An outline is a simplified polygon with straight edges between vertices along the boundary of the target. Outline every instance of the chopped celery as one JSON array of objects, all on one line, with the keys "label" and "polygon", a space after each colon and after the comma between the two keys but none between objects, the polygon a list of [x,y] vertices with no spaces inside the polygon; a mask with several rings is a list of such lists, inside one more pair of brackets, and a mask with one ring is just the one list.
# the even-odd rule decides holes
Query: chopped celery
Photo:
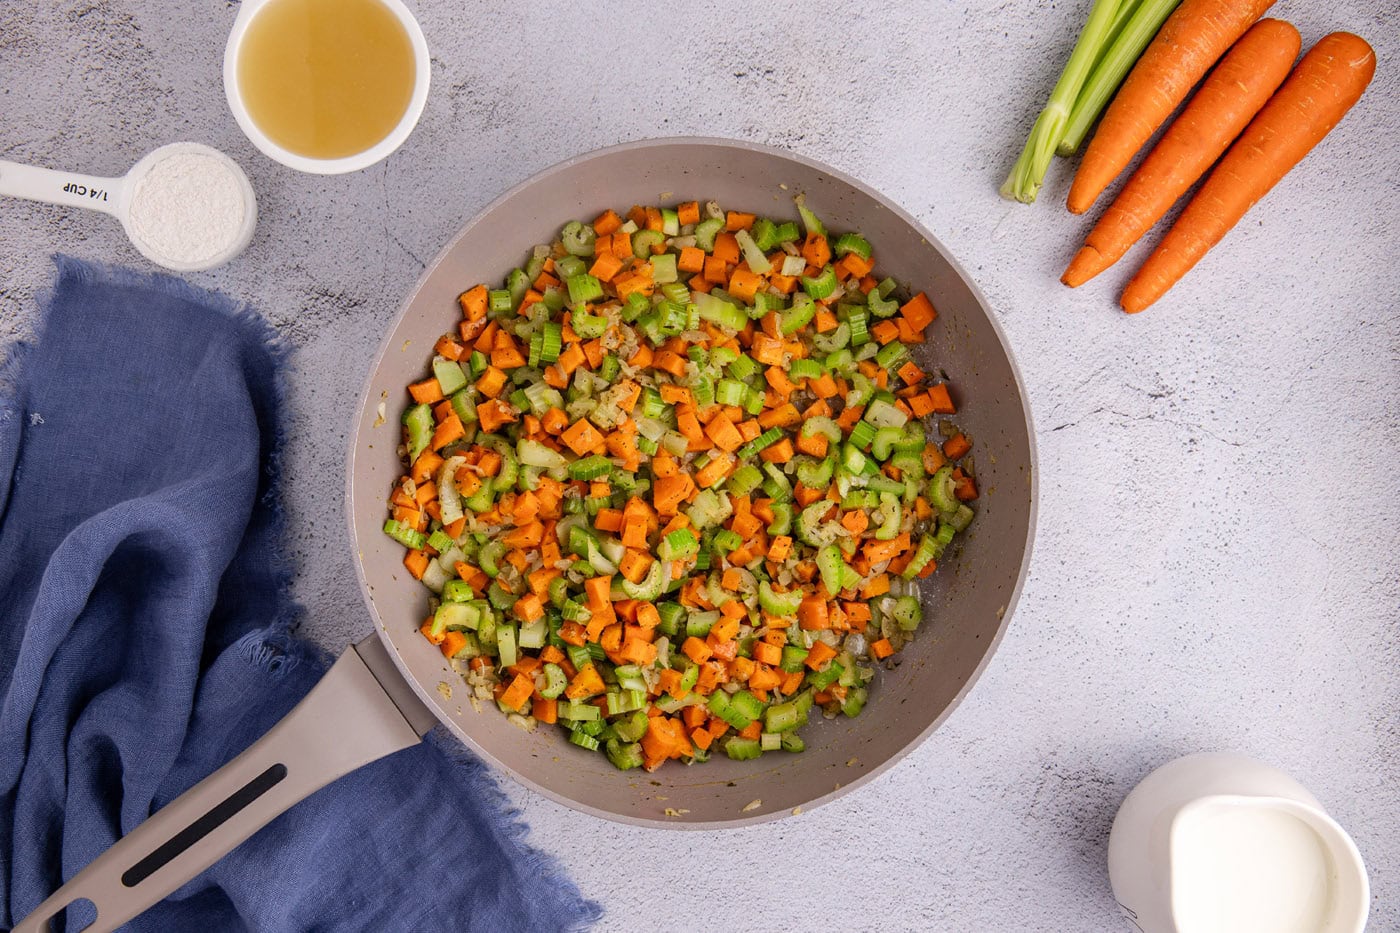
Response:
[{"label": "chopped celery", "polygon": [[743,229],[736,231],[735,236],[747,266],[755,274],[767,274],[771,269],[771,264],[762,250],[758,247],[749,231]]},{"label": "chopped celery", "polygon": [[407,409],[402,420],[408,432],[409,462],[416,461],[418,457],[428,446],[431,441],[434,428],[434,421],[431,408],[428,404],[420,404]]},{"label": "chopped celery", "polygon": [[694,232],[697,247],[708,253],[713,251],[715,240],[718,234],[724,228],[724,220],[716,218],[710,218],[699,223]]},{"label": "chopped celery", "polygon": [[834,293],[838,282],[833,265],[827,264],[817,276],[801,276],[801,283],[804,290],[811,298],[819,300],[827,298]]},{"label": "chopped celery", "polygon": [[569,305],[577,306],[603,297],[603,291],[601,282],[593,276],[586,273],[580,273],[565,280],[569,295]]},{"label": "chopped celery", "polygon": [[571,221],[562,228],[560,239],[565,249],[570,255],[580,257],[593,256],[596,233],[591,225],[583,224],[577,221]]},{"label": "chopped celery", "polygon": [[809,235],[826,236],[826,229],[822,223],[806,205],[805,200],[805,195],[799,194],[794,200],[805,228]]},{"label": "chopped celery", "polygon": [[956,512],[960,504],[955,494],[955,482],[952,476],[952,467],[945,465],[936,472],[929,483],[929,499],[935,510],[944,513]]},{"label": "chopped celery", "polygon": [[[437,596],[426,633],[459,660],[482,658],[498,692],[525,670],[572,744],[603,753],[619,770],[658,766],[647,731],[693,707],[757,738],[724,737],[714,749],[690,748],[686,761],[699,763],[722,749],[734,759],[805,747],[799,735],[818,692],[840,683],[824,712],[859,713],[874,667],[867,646],[894,625],[909,633],[918,622],[919,603],[906,581],[927,573],[974,514],[957,499],[950,468],[930,479],[923,422],[911,418],[895,394],[926,379],[894,381],[911,354],[901,341],[875,342],[869,325],[899,310],[892,279],[866,289],[846,274],[874,257],[872,243],[856,233],[828,232],[798,198],[806,235],[829,237],[833,261],[808,277],[798,223],[761,218],[719,241],[729,216],[717,206],[653,207],[619,222],[604,251],[592,225],[572,221],[507,275],[503,288],[474,290],[461,331],[459,358],[430,354],[431,375],[444,398],[405,411],[402,479],[385,530],[404,546],[426,550],[407,562]],[[852,599],[873,569],[858,556],[864,546],[897,539],[903,532],[918,542],[888,594],[874,597],[870,632],[831,642],[832,633],[768,623],[792,619],[810,596]],[[700,285],[688,248],[712,253],[727,242],[730,281]],[[783,682],[760,691],[717,677],[731,657]],[[589,271],[613,268],[593,257],[630,247],[626,265],[604,281]],[[808,666],[809,652],[821,640],[842,648],[833,660]],[[935,504],[934,526],[914,511],[922,494]],[[449,411],[465,431],[442,442]],[[647,628],[654,627],[644,643],[616,644]],[[893,378],[871,379],[871,363]],[[534,282],[542,296],[523,306]],[[430,510],[430,523],[407,498]],[[431,478],[437,499],[422,495]]]},{"label": "chopped celery", "polygon": [[785,335],[792,335],[811,322],[815,313],[815,304],[811,298],[824,296],[799,293],[790,307],[779,314],[779,324],[781,332]]},{"label": "chopped celery", "polygon": [[836,255],[842,257],[849,253],[855,253],[863,259],[868,261],[872,254],[872,248],[870,243],[858,234],[846,233],[837,238],[833,247]]}]

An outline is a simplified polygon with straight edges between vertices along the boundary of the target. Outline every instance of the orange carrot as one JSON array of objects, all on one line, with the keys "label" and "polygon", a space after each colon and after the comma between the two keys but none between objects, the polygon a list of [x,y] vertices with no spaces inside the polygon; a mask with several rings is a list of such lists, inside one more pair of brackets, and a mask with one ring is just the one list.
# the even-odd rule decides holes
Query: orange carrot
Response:
[{"label": "orange carrot", "polygon": [[1102,118],[1095,134],[1086,150],[1068,195],[1068,210],[1077,214],[1085,212],[1183,100],[1194,85],[1254,22],[1270,7],[1275,0],[1184,0],[1168,19],[1133,68]]},{"label": "orange carrot", "polygon": [[1282,83],[1300,50],[1300,33],[1289,23],[1265,18],[1254,25],[1223,58],[1090,233],[1060,280],[1069,287],[1078,287],[1114,263],[1160,219],[1183,193],[1213,164]]},{"label": "orange carrot", "polygon": [[1151,305],[1204,256],[1240,219],[1261,198],[1329,132],[1361,96],[1373,76],[1376,64],[1374,51],[1362,38],[1340,31],[1324,37],[1303,58],[1293,72],[1226,153],[1173,226],[1125,289],[1121,302],[1125,312],[1136,313]]}]

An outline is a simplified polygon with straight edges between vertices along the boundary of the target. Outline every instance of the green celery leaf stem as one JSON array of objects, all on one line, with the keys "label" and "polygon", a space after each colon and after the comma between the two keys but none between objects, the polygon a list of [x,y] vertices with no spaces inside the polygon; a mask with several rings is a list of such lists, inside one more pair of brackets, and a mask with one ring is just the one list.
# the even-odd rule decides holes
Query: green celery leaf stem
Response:
[{"label": "green celery leaf stem", "polygon": [[1035,200],[1082,88],[1111,31],[1115,16],[1121,3],[1132,0],[1094,0],[1088,19],[1045,107],[1037,118],[1025,145],[1001,190],[1002,196],[1030,204]]},{"label": "green celery leaf stem", "polygon": [[1081,90],[1057,148],[1057,153],[1062,156],[1073,155],[1082,144],[1090,129],[1164,22],[1179,4],[1181,0],[1143,0],[1097,65]]}]

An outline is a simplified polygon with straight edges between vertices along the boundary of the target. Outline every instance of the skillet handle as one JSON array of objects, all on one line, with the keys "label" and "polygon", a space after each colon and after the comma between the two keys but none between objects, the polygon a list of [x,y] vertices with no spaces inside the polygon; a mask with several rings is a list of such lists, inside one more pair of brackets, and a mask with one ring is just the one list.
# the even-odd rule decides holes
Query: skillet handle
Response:
[{"label": "skillet handle", "polygon": [[337,778],[389,754],[417,744],[435,719],[396,671],[377,635],[373,635],[344,652],[303,701],[247,750],[157,812],[88,865],[13,928],[15,933],[51,930],[50,921],[73,902],[86,898],[96,907],[96,920],[84,928],[92,933],[114,930],[191,880],[285,810]]}]

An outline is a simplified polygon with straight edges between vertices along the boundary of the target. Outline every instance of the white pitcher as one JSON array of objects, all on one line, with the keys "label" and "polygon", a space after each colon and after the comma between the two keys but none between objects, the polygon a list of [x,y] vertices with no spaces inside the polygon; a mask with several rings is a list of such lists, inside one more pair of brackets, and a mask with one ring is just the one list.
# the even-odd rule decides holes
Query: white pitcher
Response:
[{"label": "white pitcher", "polygon": [[1107,850],[1110,880],[1118,905],[1135,928],[1146,933],[1361,933],[1368,917],[1370,897],[1367,873],[1355,844],[1309,792],[1282,771],[1240,755],[1202,752],[1174,760],[1152,772],[1126,797],[1114,821]]}]

